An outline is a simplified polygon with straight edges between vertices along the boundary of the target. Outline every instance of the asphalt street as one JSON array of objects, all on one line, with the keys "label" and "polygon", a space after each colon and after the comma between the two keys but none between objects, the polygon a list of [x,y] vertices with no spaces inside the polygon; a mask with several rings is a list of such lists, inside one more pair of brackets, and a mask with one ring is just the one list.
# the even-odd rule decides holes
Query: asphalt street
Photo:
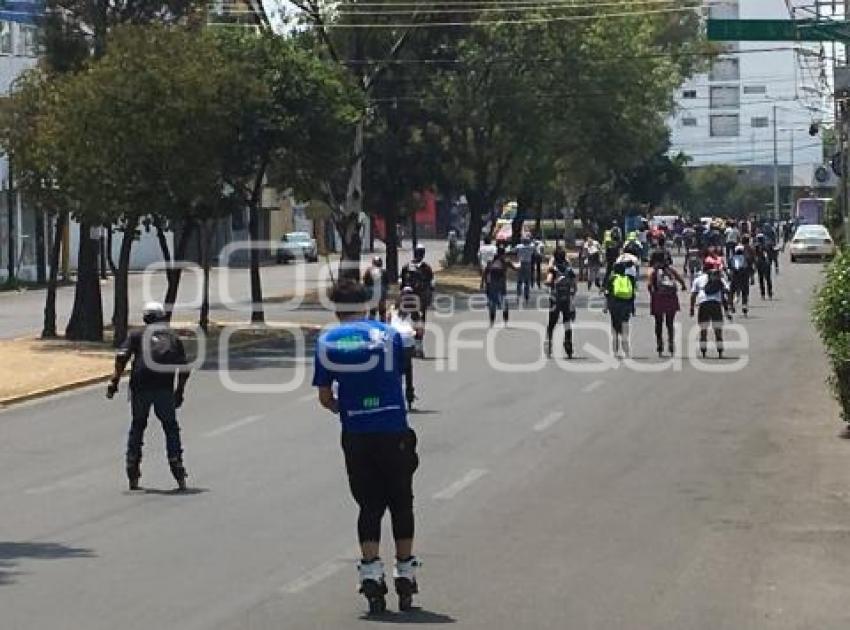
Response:
[{"label": "asphalt street", "polygon": [[[348,493],[335,418],[319,408],[309,384],[310,364],[274,346],[236,351],[229,362],[230,388],[224,387],[219,365],[209,364],[190,380],[182,420],[191,493],[173,494],[158,426],[150,425],[142,474],[145,493],[124,492],[123,444],[129,413],[123,398],[107,402],[100,386],[0,411],[0,626],[5,630],[241,630],[362,628],[401,625],[507,630],[516,628],[597,630],[844,629],[850,627],[847,586],[850,581],[850,452],[825,385],[826,363],[809,319],[808,305],[821,265],[784,266],[771,304],[756,297],[750,318],[740,322],[750,341],[725,359],[697,363],[693,344],[679,343],[684,359],[670,363],[655,358],[652,325],[643,299],[633,331],[633,363],[606,361],[605,316],[596,309],[581,308],[577,320],[597,328],[576,330],[577,360],[541,361],[544,310],[516,312],[511,327],[488,332],[473,300],[452,314],[432,316],[440,331],[429,336],[428,359],[416,363],[421,412],[410,417],[420,439],[421,467],[415,481],[421,592],[418,610],[368,620],[356,588],[355,507]],[[236,389],[292,389],[234,393]]]},{"label": "asphalt street", "polygon": [[[336,274],[337,262],[322,258],[318,263],[300,263],[264,266],[261,270],[265,299],[269,301],[265,306],[268,321],[307,322],[328,320],[327,315],[311,305],[280,298],[294,294],[300,285],[306,292],[328,285],[331,274]],[[210,284],[211,319],[221,321],[250,321],[251,305],[249,272],[247,268],[214,267],[211,271]],[[20,337],[40,333],[45,297],[45,290],[29,290],[22,292],[0,292],[0,339]],[[141,324],[141,308],[145,301],[163,299],[167,285],[164,271],[157,270],[148,272],[132,272],[129,278],[129,288],[131,323]],[[195,272],[187,272],[183,274],[175,308],[176,318],[182,321],[197,321],[201,297],[201,282],[200,269]],[[62,286],[57,291],[57,324],[60,331],[64,330],[73,307],[74,286]],[[435,266],[445,254],[446,242],[437,240],[421,240],[426,247],[426,260]],[[105,322],[111,317],[113,306],[113,283],[111,278],[102,282],[102,301]],[[402,266],[411,259],[410,240],[399,254],[399,262]],[[363,264],[368,264],[373,255],[367,253],[362,256]],[[383,255],[383,243],[376,243],[376,254]]]}]

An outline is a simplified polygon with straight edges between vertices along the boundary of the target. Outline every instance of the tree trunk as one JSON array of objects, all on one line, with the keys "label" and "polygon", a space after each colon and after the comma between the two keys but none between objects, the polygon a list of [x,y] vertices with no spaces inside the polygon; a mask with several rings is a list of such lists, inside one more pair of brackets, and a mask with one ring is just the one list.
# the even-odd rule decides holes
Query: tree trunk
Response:
[{"label": "tree trunk", "polygon": [[128,330],[129,308],[128,283],[128,276],[131,250],[134,241],[137,219],[127,222],[123,235],[119,254],[118,271],[115,277],[114,290],[114,298],[113,321],[114,331],[113,344],[116,348],[125,340]]},{"label": "tree trunk", "polygon": [[385,221],[386,269],[390,282],[394,285],[398,280],[399,276],[398,245],[398,205],[397,201],[391,193],[385,196]]},{"label": "tree trunk", "polygon": [[64,227],[67,221],[67,211],[61,211],[57,214],[55,228],[55,236],[51,245],[51,249],[49,265],[49,272],[44,313],[44,320],[41,338],[57,338],[56,317],[56,297],[57,283],[63,237]]},{"label": "tree trunk", "polygon": [[103,316],[100,285],[97,266],[98,258],[98,240],[90,238],[90,225],[86,223],[81,223],[79,245],[77,279],[73,309],[65,333],[66,339],[78,341],[103,341]]},{"label": "tree trunk", "polygon": [[106,259],[110,272],[115,276],[118,270],[113,260],[112,255],[113,231],[111,225],[105,224],[103,227],[106,232]]},{"label": "tree trunk", "polygon": [[359,213],[337,215],[334,219],[334,224],[341,237],[342,243],[342,249],[338,275],[339,279],[348,279],[358,282],[360,278],[360,262],[362,247],[362,238],[360,232]]},{"label": "tree trunk", "polygon": [[47,277],[45,265],[46,252],[45,235],[45,229],[44,212],[40,209],[35,209],[35,216],[36,220],[35,229],[36,255],[36,266],[37,282],[42,285],[47,281]]},{"label": "tree trunk", "polygon": [[[164,260],[172,262],[182,262],[185,257],[186,250],[191,237],[196,226],[192,219],[184,219],[183,226],[176,245],[173,257],[171,257],[168,248],[167,242],[164,237],[160,241],[160,246],[163,252]],[[179,266],[167,269],[166,273],[168,284],[164,301],[164,306],[167,314],[170,320],[171,315],[177,296],[180,282],[182,275],[182,270]]]},{"label": "tree trunk", "polygon": [[477,264],[478,260],[478,252],[480,245],[481,234],[483,227],[483,213],[488,210],[486,201],[483,196],[479,192],[475,191],[467,194],[468,205],[470,214],[463,254],[463,263],[467,265]]},{"label": "tree trunk", "polygon": [[211,233],[209,221],[204,220],[199,227],[200,239],[200,250],[199,254],[203,271],[202,290],[202,302],[199,315],[199,326],[207,334],[209,330],[209,313],[210,309],[209,292],[210,264],[210,247]]},{"label": "tree trunk", "polygon": [[[107,271],[107,261],[108,255],[107,255],[105,239],[101,232],[101,235],[98,240],[100,259],[100,274],[101,280],[108,280]],[[100,230],[103,230],[102,226]]]}]

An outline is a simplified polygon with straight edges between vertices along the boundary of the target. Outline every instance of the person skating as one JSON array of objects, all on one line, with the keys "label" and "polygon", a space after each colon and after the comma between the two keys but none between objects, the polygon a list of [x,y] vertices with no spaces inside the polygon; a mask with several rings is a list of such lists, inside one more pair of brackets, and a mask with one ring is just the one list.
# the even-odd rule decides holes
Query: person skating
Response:
[{"label": "person skating", "polygon": [[536,250],[529,236],[525,235],[515,249],[517,260],[519,264],[516,283],[516,290],[517,300],[523,299],[525,304],[528,304],[530,297],[530,291],[532,280],[532,273],[533,261]]},{"label": "person skating", "polygon": [[506,250],[504,242],[498,242],[496,255],[485,268],[482,274],[481,287],[485,292],[487,298],[489,321],[491,328],[495,323],[496,314],[498,310],[502,310],[504,323],[506,327],[509,319],[509,308],[507,298],[507,272],[511,264],[506,257]]},{"label": "person skating", "polygon": [[729,262],[729,272],[731,288],[731,309],[733,313],[736,311],[736,303],[740,302],[743,316],[748,318],[749,303],[750,281],[752,274],[751,260],[748,258],[745,246],[742,244],[736,247],[732,256]]},{"label": "person skating", "polygon": [[600,272],[602,263],[602,247],[600,243],[594,239],[592,235],[588,235],[585,241],[583,254],[587,271],[587,287],[589,291],[594,287],[600,290],[601,286]]},{"label": "person skating", "polygon": [[183,463],[180,430],[175,411],[183,405],[185,386],[190,375],[184,347],[175,331],[167,325],[165,308],[157,302],[148,302],[143,309],[144,329],[130,331],[116,354],[114,371],[107,388],[107,397],[111,399],[117,393],[120,379],[128,362],[132,361],[129,388],[132,420],[127,442],[126,459],[126,471],[130,490],[138,490],[140,481],[143,440],[151,408],[159,420],[165,433],[167,453],[170,469],[181,491],[186,489],[186,471]]},{"label": "person skating", "polygon": [[373,319],[377,318],[383,322],[387,322],[387,300],[389,288],[389,276],[383,265],[383,261],[380,256],[374,256],[371,267],[365,271],[363,281],[364,285],[371,290],[371,305],[369,311],[369,317]]},{"label": "person skating", "polygon": [[606,287],[607,306],[606,307],[610,317],[612,332],[612,349],[614,356],[619,358],[621,347],[626,358],[630,355],[629,322],[633,314],[636,285],[634,277],[627,274],[626,264],[618,261],[614,266],[611,276]]},{"label": "person skating", "polygon": [[401,274],[401,288],[410,287],[419,299],[419,308],[418,319],[421,323],[423,333],[417,336],[415,350],[415,357],[424,358],[423,336],[425,323],[427,319],[427,311],[430,306],[434,288],[435,277],[432,267],[424,260],[426,251],[424,246],[419,245],[415,248],[413,260],[404,267]]},{"label": "person skating", "polygon": [[724,349],[723,344],[723,329],[724,311],[727,318],[731,320],[732,316],[729,310],[727,296],[728,298],[729,287],[722,275],[721,270],[707,264],[704,268],[703,273],[694,281],[691,292],[690,314],[692,318],[697,312],[697,319],[700,329],[700,351],[703,357],[707,355],[708,333],[709,326],[713,329],[718,357],[722,358]]},{"label": "person skating", "polygon": [[650,294],[650,312],[655,320],[655,327],[656,347],[659,357],[663,356],[663,330],[666,325],[668,340],[667,349],[671,356],[675,353],[675,318],[680,309],[677,289],[687,290],[683,277],[673,267],[672,263],[662,250],[654,253],[650,262],[652,266],[648,281],[648,287]]},{"label": "person skating", "polygon": [[755,270],[758,276],[758,280],[759,288],[762,300],[766,298],[773,300],[772,263],[771,256],[768,248],[763,238],[759,235],[754,251],[755,261]]},{"label": "person skating", "polygon": [[577,281],[575,272],[571,267],[567,258],[565,250],[559,246],[554,252],[552,264],[547,273],[546,283],[550,291],[550,302],[545,353],[547,357],[551,357],[553,333],[558,323],[562,318],[564,325],[564,350],[567,357],[571,359],[573,355],[573,345],[571,324],[575,319],[574,297],[577,291]]},{"label": "person skating", "polygon": [[418,299],[410,287],[404,287],[401,292],[396,304],[390,313],[389,322],[390,326],[401,335],[404,349],[404,360],[403,373],[405,385],[405,396],[409,410],[412,410],[416,398],[413,370],[413,360],[418,323],[414,320],[418,314]]},{"label": "person skating", "polygon": [[535,238],[532,244],[534,248],[533,265],[533,273],[534,271],[533,284],[539,289],[541,289],[544,278],[542,272],[543,263],[545,256],[545,247],[543,241],[538,238]]},{"label": "person skating", "polygon": [[340,323],[326,330],[317,340],[313,384],[318,390],[319,403],[326,409],[339,416],[342,429],[342,447],[351,492],[359,508],[357,530],[361,553],[358,569],[361,593],[367,598],[370,613],[377,614],[386,610],[387,585],[380,554],[381,522],[385,511],[390,511],[396,555],[394,581],[401,611],[410,609],[413,595],[419,590],[416,577],[417,559],[413,556],[414,520],[412,482],[420,461],[416,452],[417,437],[408,424],[402,388],[403,342],[400,334],[384,323],[366,319],[368,294],[363,286],[350,281],[342,281],[330,291]]}]

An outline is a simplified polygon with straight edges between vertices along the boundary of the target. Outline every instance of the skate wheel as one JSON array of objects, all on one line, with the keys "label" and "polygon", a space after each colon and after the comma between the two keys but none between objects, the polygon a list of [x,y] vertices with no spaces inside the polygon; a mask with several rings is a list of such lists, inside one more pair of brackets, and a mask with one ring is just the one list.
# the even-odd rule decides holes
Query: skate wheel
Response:
[{"label": "skate wheel", "polygon": [[368,600],[369,608],[369,615],[376,615],[383,614],[386,610],[386,602],[385,597],[381,596],[379,597],[373,597]]}]

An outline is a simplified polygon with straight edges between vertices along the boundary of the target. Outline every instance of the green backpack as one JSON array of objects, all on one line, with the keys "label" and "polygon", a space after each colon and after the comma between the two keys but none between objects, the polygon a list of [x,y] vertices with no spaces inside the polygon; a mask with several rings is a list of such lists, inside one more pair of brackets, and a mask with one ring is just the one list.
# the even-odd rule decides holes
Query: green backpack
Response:
[{"label": "green backpack", "polygon": [[618,299],[624,299],[629,300],[634,297],[634,290],[632,281],[628,276],[622,275],[613,275],[613,296]]}]

